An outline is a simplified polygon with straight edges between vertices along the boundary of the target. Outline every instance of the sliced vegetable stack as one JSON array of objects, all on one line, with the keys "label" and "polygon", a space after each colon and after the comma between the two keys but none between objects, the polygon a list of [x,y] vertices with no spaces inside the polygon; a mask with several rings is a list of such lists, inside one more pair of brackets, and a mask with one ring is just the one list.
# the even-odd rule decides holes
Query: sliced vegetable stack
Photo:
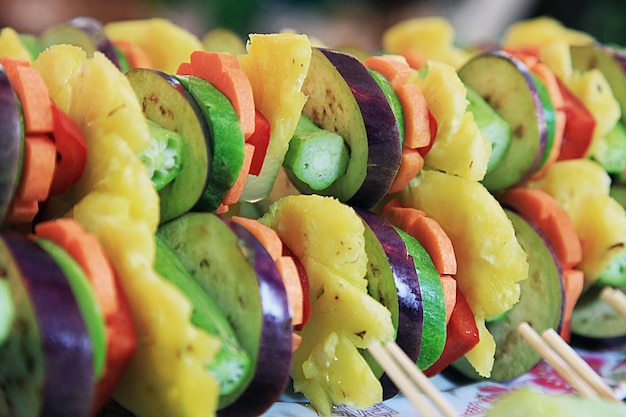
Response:
[{"label": "sliced vegetable stack", "polygon": [[[387,29],[381,50],[361,57],[314,42],[302,33],[251,34],[236,54],[231,43],[218,48],[210,32],[203,40],[162,18],[104,24],[82,16],[30,37],[4,27],[0,33],[0,210],[0,264],[7,274],[0,282],[0,414],[27,416],[55,414],[89,416],[122,410],[137,416],[256,416],[265,413],[287,390],[302,394],[321,415],[329,415],[337,404],[362,409],[397,395],[398,390],[366,349],[373,343],[396,342],[428,377],[451,368],[471,378],[508,381],[524,374],[542,360],[516,331],[518,323],[529,321],[538,332],[554,327],[567,342],[577,336],[604,338],[626,335],[626,330],[598,299],[601,286],[626,287],[626,211],[619,197],[626,186],[626,53],[544,17],[516,23],[487,50],[456,47],[452,27],[442,18],[409,19]],[[58,342],[59,331],[67,332],[66,344]]]}]

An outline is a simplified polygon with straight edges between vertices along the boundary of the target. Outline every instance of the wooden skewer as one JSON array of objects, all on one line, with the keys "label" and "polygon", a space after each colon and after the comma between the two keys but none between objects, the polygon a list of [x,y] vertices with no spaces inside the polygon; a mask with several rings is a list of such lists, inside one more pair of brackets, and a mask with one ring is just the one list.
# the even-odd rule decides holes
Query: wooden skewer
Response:
[{"label": "wooden skewer", "polygon": [[594,390],[600,397],[619,402],[613,391],[605,382],[582,357],[575,352],[573,348],[564,341],[557,332],[552,329],[548,329],[543,334],[544,339]]},{"label": "wooden skewer", "polygon": [[536,332],[528,323],[523,322],[518,327],[518,331],[539,354],[575,389],[583,396],[593,398],[602,397],[612,401],[619,402],[613,391],[610,388],[602,379],[553,329],[548,329],[543,333],[543,337]]},{"label": "wooden skewer", "polygon": [[[446,417],[458,417],[458,413],[446,399],[429,378],[424,375],[398,345],[393,342],[382,344],[375,342],[368,347],[370,352],[383,368],[388,376],[398,388],[411,402],[423,417],[436,417],[443,415]],[[437,406],[439,410],[434,407],[433,404]],[[429,398],[432,402],[427,401]]]},{"label": "wooden skewer", "polygon": [[626,320],[626,296],[623,292],[618,289],[612,287],[608,287],[603,288],[600,294],[601,299],[603,300],[613,308]]}]

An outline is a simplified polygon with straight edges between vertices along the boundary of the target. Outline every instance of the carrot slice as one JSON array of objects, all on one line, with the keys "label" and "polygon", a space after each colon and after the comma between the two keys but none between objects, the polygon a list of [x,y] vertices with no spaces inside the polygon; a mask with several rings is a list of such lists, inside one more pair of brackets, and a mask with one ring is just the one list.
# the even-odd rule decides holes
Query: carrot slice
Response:
[{"label": "carrot slice", "polygon": [[149,55],[145,51],[145,50],[136,44],[127,40],[118,39],[120,40],[112,40],[113,44],[118,48],[128,61],[130,68],[152,68],[153,66]]},{"label": "carrot slice", "polygon": [[245,228],[256,237],[267,250],[270,255],[275,262],[281,276],[288,298],[292,314],[292,324],[296,326],[303,323],[304,292],[302,287],[299,270],[292,256],[284,255],[284,246],[282,241],[275,230],[265,225],[256,219],[248,218],[237,216],[231,216],[232,221],[239,224]]},{"label": "carrot slice", "polygon": [[457,297],[457,283],[455,279],[450,275],[441,275],[441,280],[443,289],[446,308],[446,324],[448,324],[452,315],[456,303]]},{"label": "carrot slice", "polygon": [[559,333],[564,340],[569,341],[571,337],[571,325],[573,310],[583,290],[584,284],[584,274],[582,271],[574,269],[563,270],[565,286],[564,290],[565,303],[562,318],[562,325]]},{"label": "carrot slice", "polygon": [[429,254],[436,268],[440,274],[449,275],[455,275],[457,271],[457,261],[452,242],[446,233],[436,220],[427,216],[416,216],[414,221],[410,226],[407,232],[413,236],[422,244]]},{"label": "carrot slice", "polygon": [[391,224],[407,232],[407,233],[413,222],[419,217],[425,216],[425,212],[415,208],[405,207],[391,203],[398,200],[393,199],[383,209],[382,214]]},{"label": "carrot slice", "polygon": [[546,161],[539,171],[534,174],[532,178],[538,178],[544,175],[548,168],[558,159],[565,129],[566,117],[564,110],[564,99],[556,76],[548,66],[538,60],[530,70],[543,82],[547,89],[551,101],[555,109],[555,129],[552,147]]},{"label": "carrot slice", "polygon": [[427,62],[427,57],[423,52],[418,49],[409,49],[411,50],[406,50],[401,53],[402,56],[404,56],[411,68],[418,70],[422,68]]},{"label": "carrot slice", "polygon": [[500,198],[501,202],[511,205],[519,211],[533,220],[546,234],[552,245],[563,268],[568,269],[572,268],[582,261],[582,245],[570,218],[564,210],[560,208],[557,201],[551,196],[542,190],[519,187],[507,190]]},{"label": "carrot slice", "polygon": [[193,74],[193,69],[190,62],[182,62],[184,63],[180,63],[178,68],[177,69],[176,73],[179,75],[192,76]]},{"label": "carrot slice", "polygon": [[50,107],[50,101],[48,89],[43,79],[37,70],[31,68],[29,62],[18,58],[2,57],[0,62],[5,68],[8,77],[13,87],[21,102],[26,134],[49,133],[53,131],[53,119]]},{"label": "carrot slice", "polygon": [[397,93],[400,100],[403,105],[403,109],[405,124],[405,140],[404,145],[413,148],[422,148],[428,146],[431,141],[431,118],[429,115],[429,111],[426,100],[421,88],[418,84],[408,84],[399,89]]},{"label": "carrot slice", "polygon": [[283,245],[282,241],[276,232],[271,228],[262,223],[258,219],[247,218],[239,216],[232,216],[231,220],[239,224],[244,227],[257,238],[266,249],[270,255],[275,261],[283,255]]},{"label": "carrot slice", "polygon": [[210,82],[230,99],[240,119],[243,133],[246,140],[251,136],[255,128],[255,107],[251,84],[245,72],[240,68],[239,63],[236,57],[229,54],[210,51],[193,51],[190,58],[193,74]]},{"label": "carrot slice", "polygon": [[24,224],[32,222],[39,210],[39,202],[36,200],[22,200],[19,195],[15,195],[7,212],[2,222],[5,223],[14,225],[19,224]]},{"label": "carrot slice", "polygon": [[292,313],[292,323],[294,326],[303,323],[303,293],[296,265],[291,257],[287,256],[281,256],[276,260],[276,264],[283,280]]},{"label": "carrot slice", "polygon": [[417,84],[405,84],[414,71],[405,60],[400,59],[396,56],[388,55],[370,57],[365,61],[365,65],[382,73],[391,83],[402,105],[405,127],[404,146],[411,148],[418,148],[427,146],[430,142],[430,129],[429,112],[426,100],[422,92],[421,87]]},{"label": "carrot slice", "polygon": [[293,351],[297,350],[299,346],[300,346],[302,341],[302,337],[300,334],[294,333],[292,335],[292,351]]},{"label": "carrot slice", "polygon": [[95,291],[102,312],[104,316],[114,313],[119,307],[115,296],[114,273],[106,254],[102,249],[98,249],[100,244],[94,235],[86,233],[81,225],[73,219],[67,218],[62,218],[52,221],[41,222],[35,226],[35,231],[38,236],[51,240],[64,248],[79,264],[89,278]]},{"label": "carrot slice", "polygon": [[29,135],[25,137],[24,145],[23,164],[21,178],[17,193],[22,200],[26,200],[45,201],[48,197],[55,169],[56,159],[56,149],[54,143],[48,135]]},{"label": "carrot slice", "polygon": [[129,305],[121,288],[115,271],[103,247],[95,235],[88,232],[78,223],[74,219],[64,218],[40,223],[35,226],[35,234],[40,237],[48,239],[63,247],[77,262],[85,272],[93,286],[97,301],[105,320],[107,340],[107,357],[104,373],[97,386],[94,407],[94,412],[103,406],[112,393],[124,370],[131,358],[136,346],[136,334]]},{"label": "carrot slice", "polygon": [[221,206],[218,210],[228,210],[228,206],[237,203],[243,191],[249,171],[255,149],[253,145],[249,143],[244,143],[244,158],[242,168],[235,183],[227,193]]},{"label": "carrot slice", "polygon": [[367,58],[364,62],[366,66],[379,72],[382,74],[391,82],[395,89],[405,84],[413,72],[414,70],[409,66],[404,57],[400,56],[386,55],[382,56],[378,55],[374,55]]},{"label": "carrot slice", "polygon": [[457,267],[456,257],[451,240],[437,221],[429,217],[422,211],[414,208],[391,206],[388,204],[383,210],[382,215],[395,226],[405,231],[417,239],[424,247],[429,254],[438,272],[442,275],[456,275]]},{"label": "carrot slice", "polygon": [[405,188],[412,179],[420,172],[424,165],[424,159],[418,150],[403,145],[400,166],[395,178],[388,192],[389,194],[397,192]]}]

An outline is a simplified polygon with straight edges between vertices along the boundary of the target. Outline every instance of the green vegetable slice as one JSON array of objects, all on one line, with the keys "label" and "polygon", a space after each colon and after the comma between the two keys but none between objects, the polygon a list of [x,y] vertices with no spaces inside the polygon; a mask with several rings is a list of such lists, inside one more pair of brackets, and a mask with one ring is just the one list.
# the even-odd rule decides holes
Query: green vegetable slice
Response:
[{"label": "green vegetable slice", "polygon": [[337,179],[345,174],[350,157],[349,150],[342,137],[336,133],[316,126],[309,118],[302,114],[298,123],[282,165],[294,176],[300,181],[305,183],[314,190],[322,190],[328,187]]},{"label": "green vegetable slice", "polygon": [[149,119],[147,119],[151,140],[150,146],[139,154],[139,158],[146,167],[152,182],[157,191],[161,189],[173,180],[180,172],[182,168],[183,139],[180,134],[162,127]]}]

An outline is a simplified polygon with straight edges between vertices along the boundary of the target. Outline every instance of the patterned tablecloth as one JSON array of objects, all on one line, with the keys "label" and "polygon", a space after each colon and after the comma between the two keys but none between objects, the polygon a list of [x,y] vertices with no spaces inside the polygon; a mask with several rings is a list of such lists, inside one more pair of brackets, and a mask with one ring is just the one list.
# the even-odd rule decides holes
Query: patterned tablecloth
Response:
[{"label": "patterned tablecloth", "polygon": [[[530,387],[550,393],[574,393],[571,387],[546,363],[542,361],[527,374],[515,380],[505,383],[496,383],[488,381],[471,383],[463,383],[448,374],[438,375],[433,380],[450,402],[454,405],[460,416],[467,416],[476,417],[483,416],[493,403],[502,395],[517,388]],[[577,348],[579,353],[607,382],[615,391],[620,398],[626,398],[626,343],[601,350],[593,350]],[[355,410],[345,407],[336,407],[332,417],[414,417],[419,415],[408,400],[401,395],[393,398],[366,410]],[[263,417],[314,417],[319,415],[304,403],[300,403],[296,399],[284,397],[282,401],[274,405]]]}]

